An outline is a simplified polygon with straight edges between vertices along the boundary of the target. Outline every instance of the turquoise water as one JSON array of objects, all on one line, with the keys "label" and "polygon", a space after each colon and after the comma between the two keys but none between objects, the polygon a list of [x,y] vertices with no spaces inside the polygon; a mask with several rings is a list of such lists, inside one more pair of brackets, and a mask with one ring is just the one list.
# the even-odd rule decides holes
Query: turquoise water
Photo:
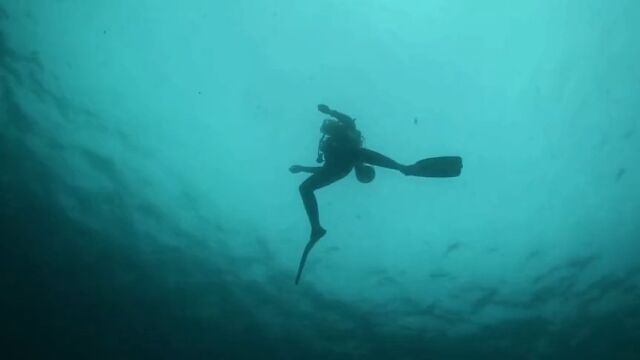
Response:
[{"label": "turquoise water", "polygon": [[[302,359],[640,359],[640,73],[640,2],[631,0],[349,1],[160,1],[0,0],[0,311],[3,358]],[[406,164],[429,156],[460,155],[465,159],[462,176],[445,180],[409,177],[381,168],[372,184],[359,184],[353,175],[316,192],[326,236],[314,247],[299,286],[293,284],[300,254],[309,236],[309,226],[297,188],[306,176],[287,172],[292,164],[314,165],[323,116],[315,108],[321,102],[355,117],[369,147]]]}]

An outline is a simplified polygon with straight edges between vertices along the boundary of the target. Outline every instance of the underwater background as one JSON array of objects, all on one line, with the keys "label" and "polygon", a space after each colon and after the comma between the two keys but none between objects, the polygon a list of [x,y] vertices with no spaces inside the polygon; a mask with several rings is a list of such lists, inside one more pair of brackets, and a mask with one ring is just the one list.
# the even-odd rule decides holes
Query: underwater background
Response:
[{"label": "underwater background", "polygon": [[[640,359],[640,14],[639,0],[408,1],[165,0],[0,0],[0,338],[2,359]],[[299,286],[293,284],[299,257],[310,231],[297,187],[305,177],[287,172],[292,164],[314,165],[322,116],[315,108],[321,102],[355,117],[369,147],[407,164],[428,156],[459,155],[465,159],[461,177],[446,179],[416,178],[379,168],[374,182],[361,185],[353,175],[317,192],[322,223],[329,231],[312,252]]]}]

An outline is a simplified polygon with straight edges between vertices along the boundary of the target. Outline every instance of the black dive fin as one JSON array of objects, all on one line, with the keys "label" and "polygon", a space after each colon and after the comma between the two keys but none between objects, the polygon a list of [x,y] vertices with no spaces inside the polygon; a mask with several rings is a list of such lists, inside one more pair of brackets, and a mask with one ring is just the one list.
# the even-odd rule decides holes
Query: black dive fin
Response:
[{"label": "black dive fin", "polygon": [[309,253],[317,241],[312,241],[308,242],[304,250],[299,264],[298,271],[296,277],[295,282],[296,286],[298,284],[304,267]]},{"label": "black dive fin", "polygon": [[462,158],[458,156],[445,156],[441,157],[437,157],[429,158],[417,161],[416,163],[408,167],[406,174],[408,175],[422,177],[456,177],[460,175],[462,170]]}]

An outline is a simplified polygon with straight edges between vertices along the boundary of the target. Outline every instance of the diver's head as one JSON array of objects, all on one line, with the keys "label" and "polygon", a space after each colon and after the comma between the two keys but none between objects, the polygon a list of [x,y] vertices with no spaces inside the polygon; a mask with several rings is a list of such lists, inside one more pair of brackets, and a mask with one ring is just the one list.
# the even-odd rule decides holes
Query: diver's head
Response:
[{"label": "diver's head", "polygon": [[357,180],[362,183],[369,183],[374,180],[375,176],[375,169],[371,166],[365,165],[360,163],[355,166],[355,172]]},{"label": "diver's head", "polygon": [[329,118],[324,120],[322,125],[320,129],[323,134],[329,136],[336,136],[341,130],[342,126],[338,120],[332,119]]}]

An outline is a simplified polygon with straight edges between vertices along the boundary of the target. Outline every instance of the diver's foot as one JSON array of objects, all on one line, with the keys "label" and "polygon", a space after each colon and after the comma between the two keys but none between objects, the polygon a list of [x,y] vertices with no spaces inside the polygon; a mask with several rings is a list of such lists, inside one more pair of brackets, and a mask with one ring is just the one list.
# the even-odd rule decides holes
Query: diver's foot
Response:
[{"label": "diver's foot", "polygon": [[412,175],[411,174],[413,166],[409,165],[400,165],[400,166],[398,170],[403,174],[406,176]]},{"label": "diver's foot", "polygon": [[310,236],[310,242],[316,242],[326,234],[326,230],[324,228],[320,227],[316,229],[313,229]]}]

